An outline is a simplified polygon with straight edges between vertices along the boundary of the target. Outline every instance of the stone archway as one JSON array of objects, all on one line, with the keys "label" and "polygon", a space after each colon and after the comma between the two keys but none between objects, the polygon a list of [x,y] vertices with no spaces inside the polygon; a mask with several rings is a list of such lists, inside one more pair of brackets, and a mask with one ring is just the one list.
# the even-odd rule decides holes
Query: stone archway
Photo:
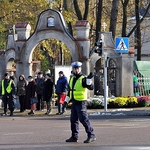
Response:
[{"label": "stone archway", "polygon": [[77,52],[77,50],[76,43],[62,33],[57,31],[41,31],[37,33],[30,38],[25,44],[21,52],[20,59],[22,63],[20,65],[21,68],[19,70],[23,67],[21,66],[24,65],[25,67],[25,73],[24,70],[22,70],[25,75],[25,76],[30,74],[31,76],[31,69],[32,63],[31,65],[32,59],[32,53],[34,49],[40,41],[51,38],[57,39],[66,44],[71,53],[73,60],[74,61],[79,60],[79,56]]},{"label": "stone archway", "polygon": [[[19,38],[21,39],[20,41],[21,43],[24,34],[24,39],[28,39],[22,44],[18,44],[16,49],[16,70],[20,70],[18,71],[26,76],[31,75],[32,69],[32,54],[37,44],[43,40],[49,39],[51,38],[56,39],[62,42],[67,46],[71,53],[72,57],[72,61],[79,61],[79,60],[83,62],[83,66],[84,70],[85,73],[89,72],[89,66],[88,57],[90,46],[89,35],[89,31],[90,27],[88,21],[81,21],[76,23],[77,36],[76,40],[73,36],[71,36],[67,29],[61,13],[57,11],[52,9],[49,9],[42,12],[39,17],[36,28],[33,34],[29,37],[29,33],[28,33],[31,28],[27,23],[24,24],[20,23],[16,26],[16,30]],[[28,27],[28,31],[22,28],[26,27],[24,26]],[[25,36],[28,35],[28,37]]]}]

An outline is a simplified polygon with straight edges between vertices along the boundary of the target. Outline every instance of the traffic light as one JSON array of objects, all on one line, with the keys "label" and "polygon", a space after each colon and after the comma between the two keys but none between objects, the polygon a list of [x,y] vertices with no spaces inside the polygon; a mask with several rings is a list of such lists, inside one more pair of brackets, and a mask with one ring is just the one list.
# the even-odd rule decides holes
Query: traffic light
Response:
[{"label": "traffic light", "polygon": [[96,41],[95,46],[96,46],[95,53],[98,53],[99,56],[102,56],[103,49],[102,40],[101,40],[97,42]]}]

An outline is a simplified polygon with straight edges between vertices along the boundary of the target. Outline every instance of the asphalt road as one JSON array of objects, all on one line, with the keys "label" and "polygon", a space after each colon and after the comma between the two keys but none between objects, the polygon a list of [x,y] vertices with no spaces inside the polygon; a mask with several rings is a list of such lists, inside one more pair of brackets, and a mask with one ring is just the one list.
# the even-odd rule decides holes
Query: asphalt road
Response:
[{"label": "asphalt road", "polygon": [[86,138],[86,134],[82,125],[80,124],[79,143],[66,143],[65,140],[71,136],[70,128],[69,115],[63,115],[59,116],[53,115],[48,116],[42,115],[44,116],[18,116],[10,117],[8,116],[4,117],[0,117],[0,150],[60,150],[77,150],[75,149],[82,150],[150,150],[150,116],[90,116],[91,122],[94,128],[97,139],[95,142],[88,144],[82,143]]}]

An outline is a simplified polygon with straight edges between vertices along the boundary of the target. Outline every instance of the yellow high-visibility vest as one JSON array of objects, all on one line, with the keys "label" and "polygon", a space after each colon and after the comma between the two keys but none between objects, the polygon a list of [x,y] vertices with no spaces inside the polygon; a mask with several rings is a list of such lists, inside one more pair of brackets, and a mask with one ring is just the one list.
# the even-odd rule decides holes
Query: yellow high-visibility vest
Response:
[{"label": "yellow high-visibility vest", "polygon": [[83,74],[79,79],[78,78],[75,84],[73,89],[72,90],[73,82],[74,77],[71,77],[69,84],[71,89],[70,92],[70,97],[72,100],[72,93],[73,95],[75,100],[80,101],[87,100],[87,89],[82,86],[82,79],[84,78]]},{"label": "yellow high-visibility vest", "polygon": [[[11,87],[13,80],[10,80],[10,81],[6,89],[7,93],[10,93],[12,91],[12,87]],[[5,95],[4,80],[3,78],[2,83],[2,95]]]}]

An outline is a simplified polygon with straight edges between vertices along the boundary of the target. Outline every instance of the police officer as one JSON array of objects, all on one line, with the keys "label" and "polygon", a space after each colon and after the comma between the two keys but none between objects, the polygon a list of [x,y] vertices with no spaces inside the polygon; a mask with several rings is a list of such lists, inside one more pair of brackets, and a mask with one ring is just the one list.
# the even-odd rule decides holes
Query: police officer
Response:
[{"label": "police officer", "polygon": [[86,105],[87,95],[87,89],[92,90],[93,90],[93,87],[92,80],[84,75],[81,71],[82,62],[73,62],[72,65],[73,71],[73,75],[70,79],[69,84],[70,88],[68,93],[69,93],[70,100],[72,101],[71,110],[71,118],[70,116],[71,128],[72,134],[70,138],[65,141],[68,142],[78,142],[79,125],[79,121],[81,122],[84,127],[87,134],[87,139],[83,142],[85,143],[89,143],[95,141],[96,139],[94,132],[88,117]]},{"label": "police officer", "polygon": [[8,115],[7,112],[7,105],[9,106],[10,114],[10,116],[13,116],[14,106],[13,98],[15,98],[15,85],[12,79],[10,79],[10,75],[7,71],[5,74],[5,78],[2,80],[1,87],[1,91],[2,99],[4,106],[4,114],[3,112],[2,116]]}]

